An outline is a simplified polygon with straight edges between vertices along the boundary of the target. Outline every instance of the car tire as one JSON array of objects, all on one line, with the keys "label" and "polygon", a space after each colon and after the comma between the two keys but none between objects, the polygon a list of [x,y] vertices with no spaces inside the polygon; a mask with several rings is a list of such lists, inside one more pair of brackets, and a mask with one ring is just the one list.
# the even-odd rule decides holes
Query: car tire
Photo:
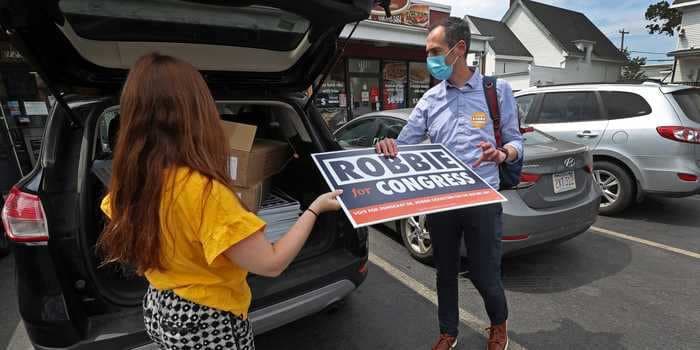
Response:
[{"label": "car tire", "polygon": [[426,225],[425,214],[423,216],[400,220],[399,223],[400,234],[404,245],[412,257],[418,261],[425,264],[432,264],[432,245],[430,241],[430,237]]},{"label": "car tire", "polygon": [[612,162],[604,161],[594,163],[594,173],[595,181],[600,185],[603,192],[599,213],[602,215],[614,215],[621,212],[630,206],[635,197],[635,189],[633,177],[622,167]]}]

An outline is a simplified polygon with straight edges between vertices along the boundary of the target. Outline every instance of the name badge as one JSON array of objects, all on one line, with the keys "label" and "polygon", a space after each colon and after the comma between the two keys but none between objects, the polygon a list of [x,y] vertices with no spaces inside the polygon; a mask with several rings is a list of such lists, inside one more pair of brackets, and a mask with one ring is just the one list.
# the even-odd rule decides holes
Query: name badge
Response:
[{"label": "name badge", "polygon": [[485,127],[487,123],[487,114],[484,112],[474,112],[471,117],[471,124],[473,128],[481,129]]}]

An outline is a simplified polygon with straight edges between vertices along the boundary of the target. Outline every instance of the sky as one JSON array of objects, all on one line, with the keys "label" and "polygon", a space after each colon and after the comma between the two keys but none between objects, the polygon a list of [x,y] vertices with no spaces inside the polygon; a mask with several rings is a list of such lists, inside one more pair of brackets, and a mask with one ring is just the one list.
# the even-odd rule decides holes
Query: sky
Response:
[{"label": "sky", "polygon": [[[672,61],[664,62],[651,60],[657,60],[670,59],[664,54],[675,49],[675,37],[664,35],[650,35],[645,27],[648,22],[645,18],[644,14],[648,6],[661,0],[536,0],[540,2],[584,13],[616,46],[620,47],[621,35],[619,31],[623,28],[630,33],[625,35],[625,47],[632,51],[632,56],[646,57],[649,64],[672,63]],[[467,14],[496,20],[500,20],[506,12],[509,5],[509,0],[429,0],[433,2],[451,5],[453,16],[462,17]]]}]

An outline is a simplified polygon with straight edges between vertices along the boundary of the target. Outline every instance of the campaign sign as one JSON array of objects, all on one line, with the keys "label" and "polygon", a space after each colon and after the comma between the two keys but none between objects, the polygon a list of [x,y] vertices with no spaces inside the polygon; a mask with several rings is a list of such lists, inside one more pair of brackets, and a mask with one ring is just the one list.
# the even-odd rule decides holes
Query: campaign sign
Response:
[{"label": "campaign sign", "polygon": [[507,201],[506,199],[441,144],[423,144],[409,146],[399,146],[398,157],[392,158],[377,154],[374,149],[363,149],[312,154],[313,158],[331,189],[340,189],[344,191],[338,200],[355,228],[413,216]]}]

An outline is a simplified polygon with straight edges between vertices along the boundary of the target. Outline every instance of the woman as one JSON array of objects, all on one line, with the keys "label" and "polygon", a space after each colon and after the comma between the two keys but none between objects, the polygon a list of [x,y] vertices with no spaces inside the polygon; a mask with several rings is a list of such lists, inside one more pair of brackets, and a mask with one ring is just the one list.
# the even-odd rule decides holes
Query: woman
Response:
[{"label": "woman", "polygon": [[271,277],[278,276],[297,255],[308,237],[318,215],[327,211],[340,209],[336,198],[341,192],[328,193],[320,196],[313,202],[287,234],[272,246],[263,235],[265,223],[243,207],[232,190],[228,174],[227,143],[219,125],[219,114],[208,87],[199,72],[191,65],[171,57],[153,53],[139,59],[129,73],[121,96],[120,107],[120,131],[117,138],[109,193],[102,202],[102,210],[111,218],[98,243],[107,263],[118,262],[133,265],[150,283],[143,305],[146,330],[155,343],[166,349],[190,348],[195,349],[254,349],[253,336],[247,315],[252,295],[245,279],[248,272]]}]

